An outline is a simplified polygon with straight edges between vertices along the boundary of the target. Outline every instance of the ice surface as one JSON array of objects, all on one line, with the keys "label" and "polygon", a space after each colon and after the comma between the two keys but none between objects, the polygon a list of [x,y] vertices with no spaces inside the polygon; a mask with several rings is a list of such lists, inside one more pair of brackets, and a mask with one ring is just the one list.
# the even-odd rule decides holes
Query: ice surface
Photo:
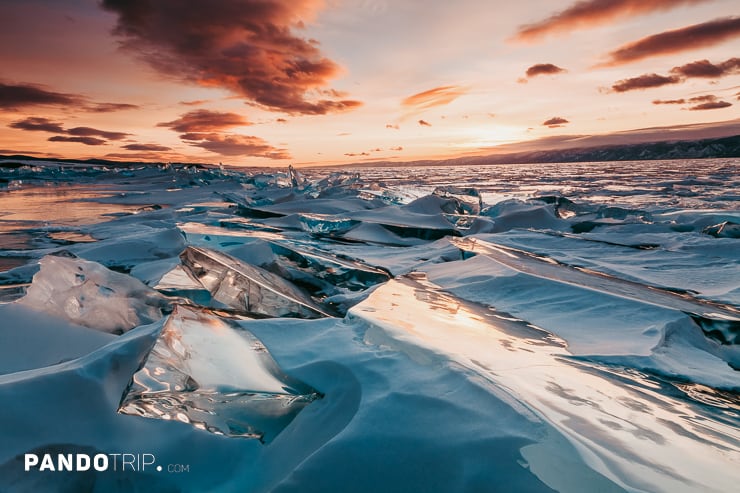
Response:
[{"label": "ice surface", "polygon": [[[471,371],[497,388],[506,389],[538,416],[561,432],[580,452],[588,464],[601,475],[592,484],[584,482],[566,489],[597,491],[614,486],[605,484],[604,477],[628,491],[730,491],[737,478],[733,465],[740,452],[740,442],[734,413],[729,417],[715,414],[701,402],[683,399],[664,391],[665,383],[615,368],[569,361],[565,343],[562,339],[523,320],[473,304],[445,293],[421,275],[414,275],[384,284],[365,301],[350,310],[350,315],[371,324],[364,339],[370,343],[403,351],[420,364],[437,368],[445,361],[451,361]],[[527,454],[530,469],[554,489],[565,483],[563,472],[551,477],[552,460],[545,454]],[[547,450],[549,443],[531,445],[531,452]]]},{"label": "ice surface", "polygon": [[[189,298],[191,304],[178,309],[183,327],[207,321],[200,330],[181,334],[198,361],[186,369],[167,369],[150,387],[179,384],[185,390],[172,401],[149,400],[151,410],[175,419],[146,419],[116,412],[135,372],[140,379],[154,347],[178,342],[159,337],[168,316],[116,336],[78,326],[63,313],[51,314],[39,304],[0,303],[0,403],[0,491],[49,491],[89,485],[87,476],[25,474],[18,458],[31,451],[152,451],[160,464],[190,464],[190,472],[155,483],[156,473],[105,474],[94,483],[102,491],[353,491],[357,493],[423,491],[733,491],[740,454],[736,314],[740,305],[740,252],[733,226],[739,224],[737,160],[706,160],[407,168],[371,167],[335,173],[321,169],[241,170],[186,166],[109,166],[32,163],[0,170],[1,191],[0,252],[10,270],[0,273],[3,302],[14,299],[32,285],[59,284],[41,276],[37,260],[62,250],[141,280],[150,291],[116,300],[115,307],[132,306],[157,292]],[[279,378],[265,389],[236,385],[254,376],[240,371],[254,355],[243,328],[263,342],[285,373],[312,386],[325,394],[291,417],[272,419],[227,397],[229,390],[271,392],[286,382]],[[209,425],[230,432],[222,417],[194,410],[215,407],[252,413],[234,432],[257,435],[264,420],[269,445],[202,431]],[[45,195],[87,216],[72,225],[54,217],[28,222],[15,219],[40,210],[30,197]],[[245,294],[257,289],[261,305],[275,312],[246,318]],[[460,235],[496,248],[485,253],[459,243]],[[91,320],[110,309],[99,293],[85,294],[102,308],[91,313]],[[58,197],[68,186],[59,183],[74,183],[75,197]],[[178,419],[169,403],[186,408]],[[222,375],[222,360],[234,365]]]},{"label": "ice surface", "polygon": [[135,375],[121,402],[119,412],[159,419],[178,420],[213,433],[271,441],[295,416],[303,408],[320,395],[311,387],[282,373],[262,343],[249,332],[228,319],[207,310],[179,305],[169,317],[144,365]]},{"label": "ice surface", "polygon": [[105,332],[121,333],[139,325],[150,323],[160,319],[169,305],[168,300],[133,277],[112,271],[97,263],[81,259],[50,255],[40,259],[40,271],[34,275],[32,284],[27,288],[27,294],[17,302],[30,308],[71,321],[71,322]]},{"label": "ice surface", "polygon": [[211,294],[213,299],[229,307],[257,315],[271,317],[288,316],[286,317],[315,318],[330,315],[313,302],[310,298],[289,282],[261,268],[248,264],[221,252],[192,246],[185,249],[180,256],[184,267],[188,273],[200,282]]}]

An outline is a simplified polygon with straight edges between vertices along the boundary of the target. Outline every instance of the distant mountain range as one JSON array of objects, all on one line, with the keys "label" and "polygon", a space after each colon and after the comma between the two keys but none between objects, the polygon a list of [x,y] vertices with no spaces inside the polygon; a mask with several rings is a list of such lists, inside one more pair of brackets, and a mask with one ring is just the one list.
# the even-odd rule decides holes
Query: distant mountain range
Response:
[{"label": "distant mountain range", "polygon": [[[448,159],[428,160],[406,162],[390,161],[377,161],[347,164],[352,167],[395,166],[445,166],[530,163],[620,161],[716,158],[740,158],[740,134],[734,136],[693,140],[687,140],[592,146],[512,152],[506,152],[488,155],[467,156]],[[20,165],[19,161],[76,163],[94,165],[101,165],[122,167],[149,164],[153,163],[111,161],[102,159],[91,159],[85,160],[40,158],[21,155],[0,155],[0,167],[15,167]],[[186,163],[206,167],[213,167],[213,165],[196,163]]]},{"label": "distant mountain range", "polygon": [[713,158],[729,158],[740,157],[740,134],[736,136],[686,141],[659,142],[604,146],[531,151],[483,156],[474,156],[450,160],[450,164],[478,164],[572,162],[624,161],[643,160],[688,159]]},{"label": "distant mountain range", "polygon": [[492,164],[510,164],[576,162],[625,161],[683,159],[722,158],[740,158],[740,135],[726,137],[695,140],[655,142],[632,144],[609,145],[538,150],[459,157],[448,159],[424,160],[408,162],[382,161],[355,163],[347,166],[356,167],[416,166],[474,166]]}]

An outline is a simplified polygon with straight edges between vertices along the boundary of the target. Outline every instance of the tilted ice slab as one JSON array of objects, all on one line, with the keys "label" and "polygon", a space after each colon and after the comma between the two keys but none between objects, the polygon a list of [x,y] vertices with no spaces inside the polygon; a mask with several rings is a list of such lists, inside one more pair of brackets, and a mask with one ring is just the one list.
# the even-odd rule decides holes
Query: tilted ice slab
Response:
[{"label": "tilted ice slab", "polygon": [[34,275],[32,284],[27,288],[27,294],[17,302],[33,309],[47,313],[93,329],[113,333],[121,333],[140,325],[150,323],[160,319],[169,304],[166,298],[133,277],[110,270],[97,263],[81,259],[50,255],[39,260],[40,270]]},{"label": "tilted ice slab", "polygon": [[[733,490],[737,481],[737,459],[740,453],[737,412],[730,406],[706,406],[681,396],[669,384],[653,380],[637,372],[570,359],[563,340],[522,320],[459,299],[442,292],[420,274],[409,277],[392,280],[375,290],[368,299],[350,310],[350,318],[360,318],[371,325],[365,336],[366,342],[403,351],[420,364],[438,367],[443,361],[451,361],[473,373],[475,381],[506,392],[557,430],[563,436],[549,435],[540,442],[520,449],[531,471],[552,488],[561,491],[615,491],[617,486],[629,491],[672,492],[720,492]],[[570,475],[578,468],[573,460],[562,457],[562,436],[577,449],[581,460],[599,474],[591,476],[590,482],[573,482]]]},{"label": "tilted ice slab", "polygon": [[530,275],[590,290],[678,311],[691,315],[708,335],[724,344],[737,344],[740,340],[740,311],[732,306],[701,300],[687,294],[681,294],[631,281],[625,280],[592,270],[567,266],[547,257],[543,257],[524,251],[496,244],[475,238],[467,238],[463,240],[452,239],[453,243],[464,250],[473,253],[482,254],[508,268]]},{"label": "tilted ice slab", "polygon": [[261,342],[253,335],[228,318],[221,317],[206,309],[178,305],[165,324],[143,367],[134,375],[120,405],[119,412],[153,418],[182,421],[213,433],[239,437],[246,437],[269,441],[288,425],[299,411],[320,395],[309,386],[284,374]]},{"label": "tilted ice slab", "polygon": [[316,318],[330,315],[313,302],[310,298],[295,286],[278,276],[256,266],[248,264],[224,253],[203,248],[190,246],[183,251],[180,256],[184,268],[207,289],[215,300],[229,307],[260,316],[279,317]]}]

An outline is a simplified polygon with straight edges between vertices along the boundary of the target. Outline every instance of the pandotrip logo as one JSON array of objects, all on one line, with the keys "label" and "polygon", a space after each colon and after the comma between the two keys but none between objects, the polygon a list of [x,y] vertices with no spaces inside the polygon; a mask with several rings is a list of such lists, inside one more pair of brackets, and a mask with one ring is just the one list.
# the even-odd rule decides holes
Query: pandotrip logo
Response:
[{"label": "pandotrip logo", "polygon": [[31,471],[48,472],[82,472],[91,471],[104,472],[108,471],[123,472],[151,472],[186,473],[190,471],[189,464],[168,464],[164,466],[158,463],[155,455],[151,453],[100,453],[94,454],[76,453],[36,454],[27,452],[24,456],[24,469],[27,473]]}]

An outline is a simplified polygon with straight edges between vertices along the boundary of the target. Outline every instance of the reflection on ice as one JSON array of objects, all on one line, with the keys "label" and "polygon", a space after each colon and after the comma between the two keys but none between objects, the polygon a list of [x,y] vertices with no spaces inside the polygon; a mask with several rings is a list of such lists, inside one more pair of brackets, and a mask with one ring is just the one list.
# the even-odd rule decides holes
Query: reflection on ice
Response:
[{"label": "reflection on ice", "polygon": [[211,292],[213,299],[229,307],[259,316],[274,317],[318,318],[330,315],[324,311],[305,294],[289,282],[261,268],[248,264],[226,254],[213,250],[190,246],[183,251],[180,257],[185,270]]},{"label": "reflection on ice", "polygon": [[239,437],[257,438],[266,442],[275,437],[307,405],[320,395],[311,387],[283,373],[260,341],[234,321],[217,315],[209,310],[179,305],[166,322],[156,343],[143,366],[134,376],[120,404],[119,412],[153,418],[182,421],[213,433]]},{"label": "reflection on ice", "polygon": [[[421,363],[436,366],[447,361],[460,365],[499,389],[505,389],[517,400],[551,425],[578,449],[584,461],[592,468],[621,487],[631,491],[731,491],[736,485],[736,459],[740,453],[740,436],[737,431],[740,414],[728,408],[723,416],[699,403],[665,391],[665,383],[631,373],[632,383],[626,386],[621,377],[596,365],[570,359],[561,340],[525,322],[498,314],[443,293],[421,276],[390,281],[373,292],[368,299],[350,310],[350,315],[371,324],[365,336],[367,342],[399,349]],[[539,453],[535,449],[549,446],[544,442],[522,450],[532,471],[545,481],[551,461],[547,452]],[[584,491],[598,491],[600,485],[578,485]],[[564,471],[560,471],[556,480],[561,482]]]}]

